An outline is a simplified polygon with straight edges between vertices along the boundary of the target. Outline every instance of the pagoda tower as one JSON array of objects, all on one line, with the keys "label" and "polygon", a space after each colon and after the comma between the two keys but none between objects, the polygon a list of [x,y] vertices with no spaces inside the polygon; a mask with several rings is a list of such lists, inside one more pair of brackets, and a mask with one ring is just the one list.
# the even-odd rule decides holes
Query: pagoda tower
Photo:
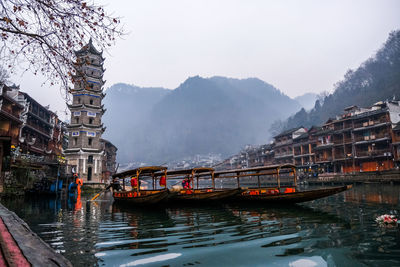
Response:
[{"label": "pagoda tower", "polygon": [[80,50],[75,52],[76,58],[76,75],[73,77],[74,81],[74,87],[69,91],[72,96],[72,103],[68,105],[71,115],[70,123],[68,127],[69,137],[69,141],[68,148],[64,151],[68,166],[72,167],[71,171],[78,174],[84,183],[97,183],[102,182],[102,161],[104,153],[104,148],[100,140],[105,128],[102,123],[102,116],[105,110],[102,104],[102,100],[105,95],[103,92],[103,86],[105,82],[102,78],[104,73],[102,52],[97,51],[90,38],[90,42]]}]

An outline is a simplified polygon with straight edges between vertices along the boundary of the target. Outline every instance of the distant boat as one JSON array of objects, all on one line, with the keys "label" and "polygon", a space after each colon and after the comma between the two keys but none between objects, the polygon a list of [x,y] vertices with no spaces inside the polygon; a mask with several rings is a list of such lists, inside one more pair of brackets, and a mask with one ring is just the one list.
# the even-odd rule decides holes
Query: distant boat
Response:
[{"label": "distant boat", "polygon": [[[159,173],[159,177],[166,174],[167,167],[159,166],[149,166],[147,167],[142,167],[126,171],[119,173],[113,175],[113,178],[118,180],[122,179],[123,185],[118,191],[115,185],[113,191],[113,197],[115,202],[118,203],[128,204],[134,206],[139,206],[156,204],[168,198],[169,194],[169,190],[165,187],[159,188],[157,189],[155,173]],[[131,188],[130,190],[126,190],[125,179],[127,178],[131,178],[132,176],[136,177],[138,183],[136,188]],[[141,189],[140,186],[142,179],[151,179],[153,182],[153,190]]]},{"label": "distant boat", "polygon": [[[214,173],[215,178],[226,179],[236,179],[237,185],[238,188],[242,188],[242,192],[239,194],[234,196],[235,200],[242,201],[250,201],[266,203],[285,204],[291,204],[304,202],[322,198],[336,194],[352,188],[351,185],[318,189],[310,190],[298,191],[297,186],[296,166],[289,164],[283,165],[276,165],[234,170],[219,171]],[[272,180],[276,180],[276,185],[272,186],[264,186],[262,179],[271,181]],[[257,184],[255,185],[257,186],[243,187],[240,180],[247,178],[247,183]],[[286,179],[286,185],[282,185],[282,179]]]}]

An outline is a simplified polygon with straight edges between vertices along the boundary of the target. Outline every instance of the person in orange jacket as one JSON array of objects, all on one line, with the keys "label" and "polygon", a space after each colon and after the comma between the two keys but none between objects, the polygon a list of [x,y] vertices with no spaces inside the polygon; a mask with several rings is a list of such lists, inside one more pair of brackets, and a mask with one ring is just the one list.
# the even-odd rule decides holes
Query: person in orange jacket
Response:
[{"label": "person in orange jacket", "polygon": [[81,180],[76,172],[74,175],[75,179],[75,183],[77,184],[77,193],[79,197],[81,193],[81,187],[83,184],[82,178]]}]

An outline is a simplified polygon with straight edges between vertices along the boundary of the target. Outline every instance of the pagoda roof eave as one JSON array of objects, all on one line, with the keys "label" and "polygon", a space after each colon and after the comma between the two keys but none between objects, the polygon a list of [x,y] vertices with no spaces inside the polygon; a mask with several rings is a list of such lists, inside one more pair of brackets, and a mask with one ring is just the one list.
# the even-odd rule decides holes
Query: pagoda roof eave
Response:
[{"label": "pagoda roof eave", "polygon": [[102,55],[103,51],[98,51],[94,46],[92,40],[92,38],[90,38],[88,44],[85,45],[79,50],[73,52],[77,55],[81,54],[85,54],[85,53],[89,52],[96,55],[101,56],[99,57],[103,58]]},{"label": "pagoda roof eave", "polygon": [[77,105],[67,104],[67,105],[70,110],[75,109],[81,109],[85,108],[89,109],[94,110],[105,112],[104,105],[103,105],[99,107],[95,106],[91,106],[83,104]]},{"label": "pagoda roof eave", "polygon": [[83,123],[82,126],[87,128],[96,129],[94,128],[99,128],[103,129],[104,124],[99,125],[95,125],[87,124]]}]

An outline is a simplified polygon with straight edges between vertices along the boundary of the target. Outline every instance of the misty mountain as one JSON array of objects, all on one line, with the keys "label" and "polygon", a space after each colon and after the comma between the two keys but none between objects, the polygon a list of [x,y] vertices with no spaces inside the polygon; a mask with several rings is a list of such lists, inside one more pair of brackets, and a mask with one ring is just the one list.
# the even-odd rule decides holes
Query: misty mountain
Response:
[{"label": "misty mountain", "polygon": [[170,90],[163,88],[144,88],[132,85],[122,83],[118,83],[113,85],[105,91],[106,95],[103,101],[105,108],[107,109],[103,117],[103,123],[107,128],[103,136],[104,138],[109,140],[115,144],[119,149],[118,153],[121,154],[122,158],[128,157],[131,153],[130,150],[135,148],[125,149],[125,138],[132,138],[131,134],[148,122],[145,122],[149,113],[155,104],[159,102]]},{"label": "misty mountain", "polygon": [[305,93],[304,95],[298,96],[294,98],[305,110],[309,110],[313,108],[318,95],[314,93]]},{"label": "misty mountain", "polygon": [[255,78],[243,79],[233,79],[222,77],[203,78],[196,76],[188,79],[174,90],[166,90],[162,88],[152,89],[142,101],[143,92],[139,94],[131,91],[146,91],[146,88],[131,87],[124,85],[121,96],[119,91],[121,84],[112,87],[107,90],[107,96],[104,101],[107,109],[104,121],[108,129],[104,136],[114,143],[119,149],[118,154],[120,161],[143,161],[151,163],[162,163],[188,156],[199,154],[217,153],[226,156],[233,154],[246,144],[261,144],[267,142],[270,137],[268,131],[271,123],[277,119],[284,119],[298,110],[300,106],[297,101],[290,98],[271,85]]},{"label": "misty mountain", "polygon": [[[343,79],[335,84],[335,88],[334,92],[323,99],[323,103],[317,100],[314,107],[309,113],[302,109],[283,123],[275,123],[276,128],[286,129],[299,126],[310,127],[313,125],[321,125],[330,118],[342,113],[345,108],[352,105],[356,105],[360,107],[368,107],[381,100],[400,99],[400,31],[395,31],[390,33],[388,39],[375,55],[365,61],[355,70],[348,70]],[[270,129],[276,133],[277,129]]]}]

